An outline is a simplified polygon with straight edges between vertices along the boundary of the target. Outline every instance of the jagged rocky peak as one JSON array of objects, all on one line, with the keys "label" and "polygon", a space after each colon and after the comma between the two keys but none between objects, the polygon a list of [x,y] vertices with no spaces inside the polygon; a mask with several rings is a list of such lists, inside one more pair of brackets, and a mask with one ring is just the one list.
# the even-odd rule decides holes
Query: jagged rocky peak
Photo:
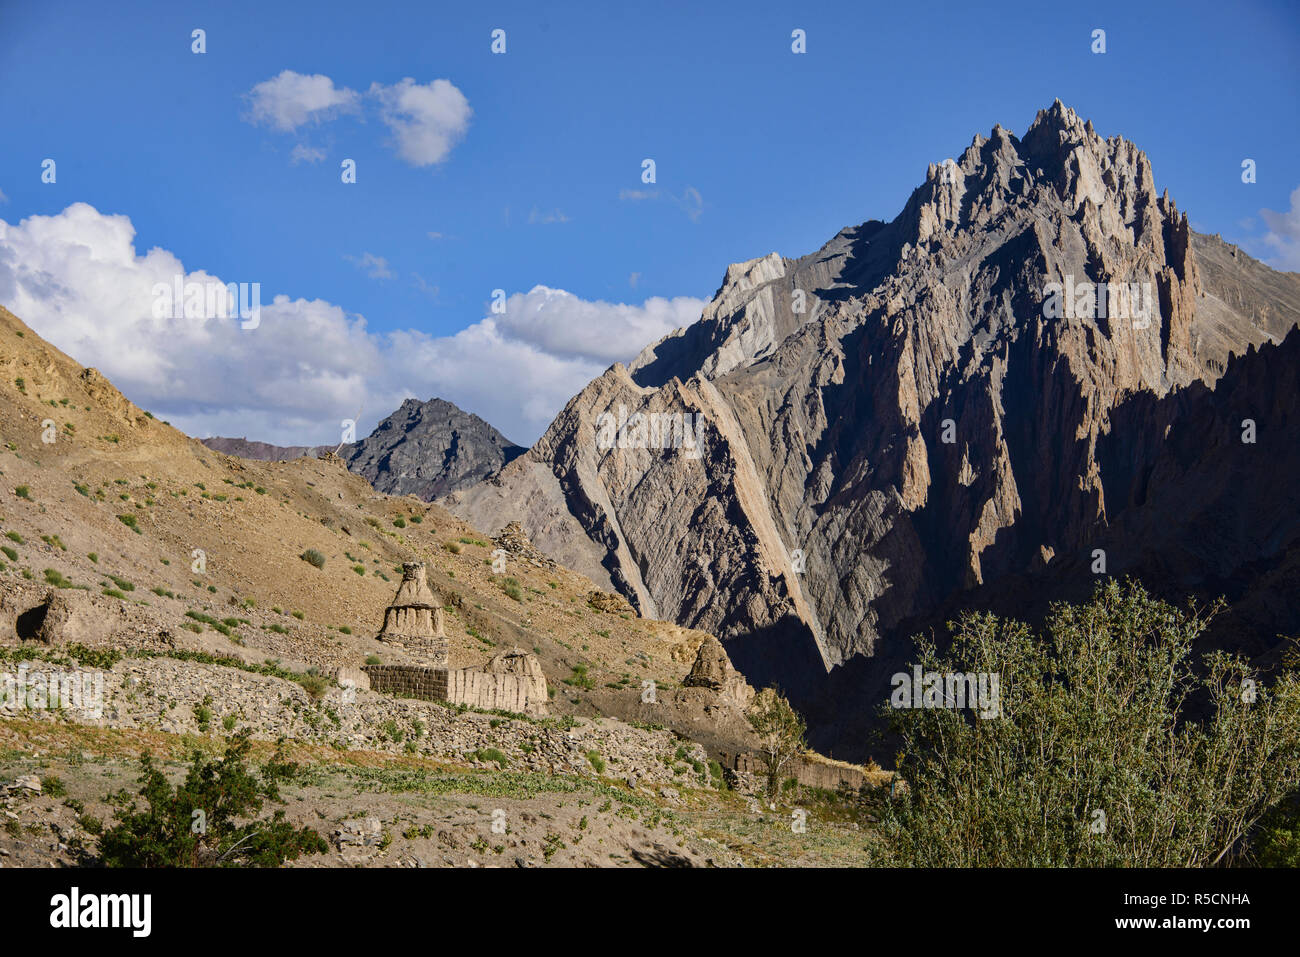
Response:
[{"label": "jagged rocky peak", "polygon": [[[869,221],[842,230],[819,250],[794,260],[772,253],[731,267],[699,321],[650,345],[626,368],[617,364],[572,399],[530,453],[445,504],[476,525],[494,527],[516,518],[539,548],[627,597],[642,612],[718,635],[736,666],[757,684],[776,679],[815,706],[818,674],[900,643],[935,611],[1025,574],[1054,575],[1115,526],[1162,528],[1179,549],[1175,502],[1148,489],[1147,453],[1114,438],[1117,430],[1157,444],[1171,420],[1198,405],[1166,398],[1215,387],[1233,353],[1284,338],[1300,316],[1300,276],[1275,272],[1232,248],[1197,237],[1171,199],[1159,192],[1148,158],[1132,142],[1097,131],[1058,101],[1039,113],[1022,138],[997,125],[949,163],[934,163],[892,222]],[[659,423],[626,431],[634,441],[600,442],[600,424],[610,413]],[[665,441],[664,416],[688,417],[702,439],[693,449]],[[1233,562],[1247,563],[1283,541],[1258,529],[1231,552]]]}]

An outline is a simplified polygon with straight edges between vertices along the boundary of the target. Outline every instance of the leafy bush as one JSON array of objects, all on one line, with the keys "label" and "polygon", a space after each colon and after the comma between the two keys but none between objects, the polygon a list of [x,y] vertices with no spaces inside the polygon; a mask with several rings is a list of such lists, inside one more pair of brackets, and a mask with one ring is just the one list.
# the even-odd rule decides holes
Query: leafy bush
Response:
[{"label": "leafy bush", "polygon": [[101,835],[98,850],[106,867],[278,866],[303,854],[324,853],[328,848],[323,838],[312,828],[295,828],[278,808],[270,818],[257,818],[267,800],[283,804],[278,787],[297,773],[278,753],[260,772],[246,768],[250,745],[246,731],[231,737],[222,760],[209,761],[196,750],[184,782],[174,788],[146,753],[141,760],[140,794],[148,808],[139,812],[135,801],[115,812],[115,824]]},{"label": "leafy bush", "polygon": [[54,569],[46,568],[43,573],[45,581],[52,586],[63,589],[74,587],[73,583],[67,579],[58,571]]},{"label": "leafy bush", "polygon": [[128,527],[137,534],[142,534],[141,530],[138,526],[138,518],[133,514],[121,514],[117,516],[118,520]]},{"label": "leafy bush", "polygon": [[328,684],[327,680],[323,676],[312,674],[305,674],[299,681],[311,700],[316,701],[320,701],[324,696],[326,692]]},{"label": "leafy bush", "polygon": [[767,688],[757,694],[745,715],[760,741],[759,753],[764,767],[766,788],[769,800],[774,799],[777,793],[782,770],[805,750],[805,723],[777,688]]},{"label": "leafy bush", "polygon": [[490,747],[476,751],[473,756],[474,759],[483,762],[494,762],[501,768],[505,768],[508,764],[508,759],[505,754],[495,747]]},{"label": "leafy bush", "polygon": [[586,752],[586,756],[592,767],[598,775],[604,773],[606,767],[606,763],[602,756],[594,749]]},{"label": "leafy bush", "polygon": [[92,648],[80,643],[68,644],[65,650],[68,655],[77,661],[82,668],[108,670],[113,668],[123,657],[122,652],[112,648]]},{"label": "leafy bush", "polygon": [[[1000,675],[1000,717],[977,718],[967,711],[945,707],[892,709],[891,722],[904,748],[897,768],[908,786],[901,797],[891,802],[884,822],[887,851],[897,862],[918,866],[1050,866],[1199,867],[1244,859],[1255,823],[1300,786],[1300,679],[1288,672],[1267,689],[1240,659],[1216,651],[1193,666],[1189,652],[1209,620],[1152,598],[1138,584],[1107,581],[1086,604],[1053,606],[1040,638],[1025,625],[986,614],[967,614],[955,626],[951,650],[941,656],[928,639],[918,639],[920,667],[926,672]],[[1290,838],[1279,837],[1261,849],[1285,857]]]},{"label": "leafy bush", "polygon": [[566,684],[586,690],[590,690],[596,687],[596,680],[588,674],[588,667],[585,663],[580,663],[572,666],[572,675],[561,680]]},{"label": "leafy bush", "polygon": [[314,549],[306,549],[299,557],[320,570],[325,566],[326,560],[325,556],[318,550]]}]

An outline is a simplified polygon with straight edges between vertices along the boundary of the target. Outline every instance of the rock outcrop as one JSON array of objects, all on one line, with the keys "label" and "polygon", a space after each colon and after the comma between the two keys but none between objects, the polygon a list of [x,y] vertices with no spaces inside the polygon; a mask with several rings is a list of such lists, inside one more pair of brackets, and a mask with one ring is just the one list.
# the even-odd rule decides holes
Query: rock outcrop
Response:
[{"label": "rock outcrop", "polygon": [[[1120,136],[1107,138],[1058,102],[1039,114],[1022,139],[998,125],[954,160],[932,165],[896,219],[846,228],[818,251],[795,261],[773,254],[732,267],[699,321],[651,345],[627,367],[617,363],[569,402],[534,448],[487,481],[442,501],[479,527],[514,517],[545,552],[625,596],[641,613],[718,634],[741,671],[758,685],[778,681],[810,714],[814,742],[829,747],[828,728],[846,708],[872,709],[878,702],[829,679],[832,669],[898,647],[942,610],[1038,574],[1046,592],[1095,581],[1083,559],[1123,530],[1110,555],[1133,573],[1181,569],[1167,579],[1185,588],[1240,577],[1246,568],[1294,568],[1298,514],[1241,513],[1213,525],[1216,564],[1199,565],[1205,542],[1183,528],[1173,491],[1199,470],[1266,475],[1270,456],[1287,455],[1274,386],[1236,378],[1231,402],[1269,423],[1268,454],[1223,432],[1231,422],[1204,398],[1231,367],[1230,355],[1283,340],[1300,316],[1300,276],[1274,272],[1214,238],[1198,236],[1168,194],[1160,194],[1147,155]],[[1276,632],[1300,623],[1296,597],[1255,601]],[[701,440],[695,449],[663,441],[665,416],[691,416]],[[1175,451],[1165,439],[1195,405],[1187,446]],[[1198,485],[1188,492],[1213,515],[1212,496]],[[1216,430],[1194,448],[1192,421]],[[1160,553],[1141,547],[1147,532],[1159,532]],[[1217,463],[1196,465],[1213,448]],[[1261,577],[1241,587],[1270,588]]]},{"label": "rock outcrop", "polygon": [[557,567],[556,562],[536,548],[524,532],[519,522],[511,521],[493,538],[493,544],[506,553],[509,560],[544,569],[553,569]]},{"label": "rock outcrop", "polygon": [[723,646],[716,637],[709,635],[701,644],[691,670],[682,683],[684,687],[698,687],[714,691],[725,701],[741,709],[745,708],[754,697],[754,692],[742,675],[735,670]]}]

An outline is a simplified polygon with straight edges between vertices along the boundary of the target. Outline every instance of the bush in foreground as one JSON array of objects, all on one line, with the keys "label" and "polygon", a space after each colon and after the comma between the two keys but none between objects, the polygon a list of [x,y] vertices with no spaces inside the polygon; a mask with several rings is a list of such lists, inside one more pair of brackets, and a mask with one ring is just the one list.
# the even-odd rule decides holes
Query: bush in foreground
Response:
[{"label": "bush in foreground", "polygon": [[1213,652],[1193,667],[1189,651],[1209,619],[1156,600],[1136,584],[1105,583],[1087,604],[1054,606],[1040,639],[1025,625],[986,614],[967,614],[956,627],[952,648],[941,657],[931,642],[919,640],[919,662],[925,672],[999,675],[1001,717],[979,718],[972,711],[940,707],[891,709],[889,720],[904,744],[898,770],[908,786],[890,806],[884,825],[892,862],[918,866],[1098,866],[1199,867],[1249,859],[1249,842],[1261,821],[1300,784],[1300,680],[1285,673],[1269,689],[1236,657]]},{"label": "bush in foreground", "polygon": [[185,781],[174,788],[146,753],[141,760],[141,794],[148,808],[138,812],[136,801],[123,792],[109,799],[130,804],[117,810],[114,825],[103,833],[98,847],[104,864],[109,867],[279,866],[306,853],[324,853],[328,848],[323,838],[309,827],[295,828],[278,808],[270,818],[257,818],[265,801],[281,802],[278,786],[292,777],[297,769],[276,757],[258,773],[245,766],[250,746],[246,731],[233,736],[221,761],[209,761],[196,751]]}]

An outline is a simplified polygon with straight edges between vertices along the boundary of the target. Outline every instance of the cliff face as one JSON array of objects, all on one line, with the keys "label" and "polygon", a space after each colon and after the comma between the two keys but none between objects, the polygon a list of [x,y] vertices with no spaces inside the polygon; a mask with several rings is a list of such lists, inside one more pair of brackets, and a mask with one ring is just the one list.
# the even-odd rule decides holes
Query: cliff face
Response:
[{"label": "cliff face", "polygon": [[[517,517],[540,548],[624,593],[642,612],[718,633],[750,680],[805,687],[807,707],[828,691],[816,675],[898,643],[936,612],[1028,579],[1090,585],[1093,548],[1108,546],[1109,571],[1150,572],[1180,586],[1225,579],[1295,548],[1297,511],[1291,501],[1283,518],[1237,506],[1225,517],[1231,485],[1267,478],[1293,411],[1281,392],[1296,340],[1230,361],[1229,354],[1283,339],[1300,316],[1300,275],[1276,273],[1213,238],[1197,236],[1168,195],[1159,195],[1147,156],[1121,137],[1103,138],[1058,101],[1019,139],[1000,127],[974,141],[956,161],[933,166],[896,219],[846,228],[819,251],[795,261],[772,255],[732,267],[699,321],[647,348],[630,366],[615,365],[570,402],[535,446],[489,481],[447,498],[449,508],[485,528]],[[650,447],[635,413],[684,413],[700,417],[701,449]],[[601,439],[602,413],[631,421],[612,448]],[[1256,411],[1258,443],[1242,443],[1240,421]],[[1274,619],[1297,618],[1294,597],[1273,601]],[[1215,398],[1219,379],[1248,366],[1272,380],[1235,372],[1229,392]]]}]

